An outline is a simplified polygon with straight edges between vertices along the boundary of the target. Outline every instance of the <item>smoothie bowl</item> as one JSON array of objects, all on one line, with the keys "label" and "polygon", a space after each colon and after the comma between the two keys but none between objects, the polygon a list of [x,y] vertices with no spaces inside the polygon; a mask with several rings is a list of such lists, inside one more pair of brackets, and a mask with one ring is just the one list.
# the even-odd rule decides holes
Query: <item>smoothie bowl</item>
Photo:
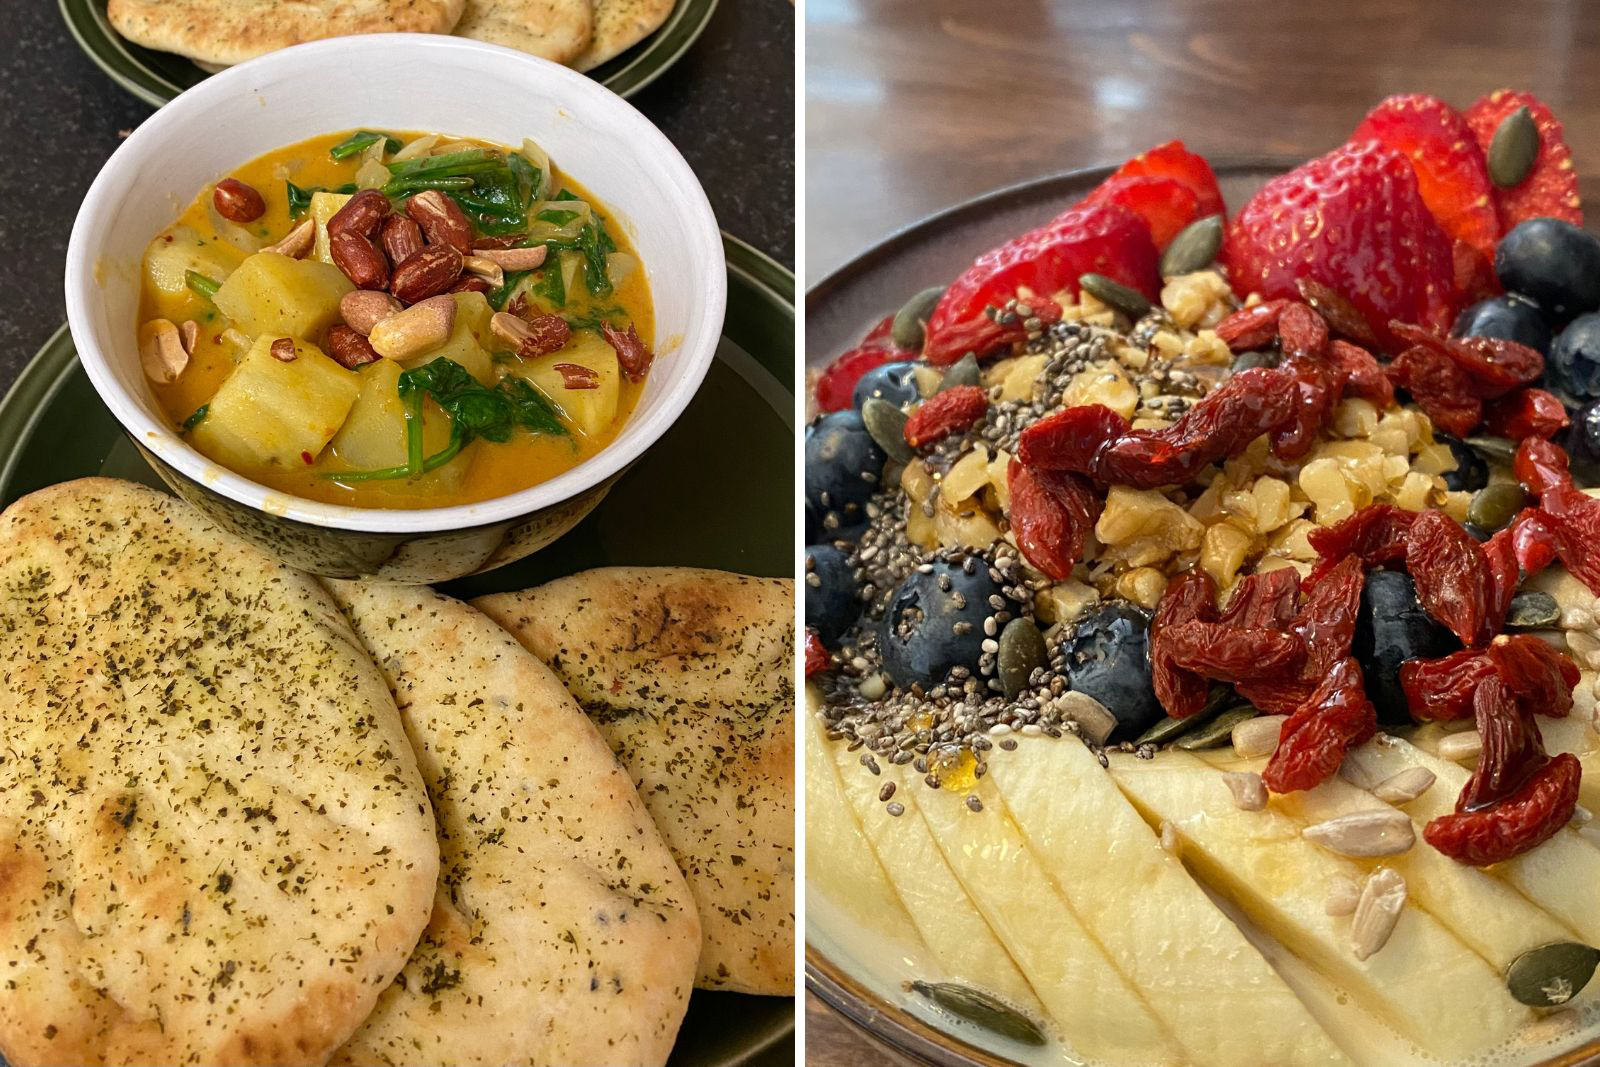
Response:
[{"label": "smoothie bowl", "polygon": [[726,290],[720,236],[705,196],[680,154],[621,98],[560,67],[508,50],[445,38],[386,34],[299,46],[242,65],[206,81],[151,117],[111,158],[86,197],[72,234],[65,277],[69,326],[97,392],[169,486],[225,526],[315,574],[422,582],[460,577],[517,560],[558,538],[597,504],[613,481],[675,421],[702,382],[720,331]]},{"label": "smoothie bowl", "polygon": [[[1595,878],[1600,877],[1596,625],[1600,368],[1600,242],[1586,232],[1561,128],[1533,96],[1500,91],[1460,113],[1426,96],[1384,100],[1344,146],[1305,164],[1212,166],[1174,141],[1088,180],[1009,192],[894,240],[903,280],[876,273],[878,321],[853,348],[825,312],[806,448],[808,975],[816,992],[908,1056],[927,1063],[1328,1064],[1589,1063],[1597,1045]],[[868,286],[850,276],[818,287],[865,326]]]}]

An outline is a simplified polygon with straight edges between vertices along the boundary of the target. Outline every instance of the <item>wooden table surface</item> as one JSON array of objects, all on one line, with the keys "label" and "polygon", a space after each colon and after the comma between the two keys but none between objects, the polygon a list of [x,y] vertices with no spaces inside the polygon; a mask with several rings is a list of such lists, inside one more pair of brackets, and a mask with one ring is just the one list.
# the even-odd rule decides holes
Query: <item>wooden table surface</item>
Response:
[{"label": "wooden table surface", "polygon": [[[1176,136],[1202,154],[1319,154],[1343,142],[1373,103],[1393,92],[1429,92],[1462,107],[1494,87],[1526,88],[1545,98],[1564,122],[1580,173],[1600,174],[1600,18],[1581,0],[1512,3],[1367,0],[809,0],[805,6],[805,280],[809,285],[911,221],[981,193],[1049,173],[1113,162]],[[817,1067],[887,1067],[892,1062],[813,997],[807,996],[806,1062]]]}]

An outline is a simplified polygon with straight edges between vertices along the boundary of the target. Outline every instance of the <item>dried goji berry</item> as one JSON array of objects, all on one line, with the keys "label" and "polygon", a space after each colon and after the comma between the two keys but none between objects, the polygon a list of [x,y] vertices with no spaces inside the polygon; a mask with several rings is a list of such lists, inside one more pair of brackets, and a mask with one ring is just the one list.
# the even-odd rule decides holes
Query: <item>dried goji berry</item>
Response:
[{"label": "dried goji berry", "polygon": [[1576,756],[1563,752],[1552,759],[1507,798],[1478,811],[1460,811],[1430,820],[1424,830],[1424,839],[1440,852],[1462,863],[1481,867],[1499,863],[1526,852],[1553,836],[1571,821],[1578,799],[1582,768]]},{"label": "dried goji berry", "polygon": [[1375,330],[1360,310],[1342,294],[1313,278],[1301,277],[1296,280],[1296,287],[1304,300],[1322,316],[1332,331],[1356,342],[1367,350],[1379,346],[1380,342]]},{"label": "dried goji berry", "polygon": [[1216,335],[1235,352],[1263,348],[1277,337],[1279,316],[1290,303],[1288,299],[1276,299],[1238,310],[1221,319],[1215,327]]},{"label": "dried goji berry", "polygon": [[1299,606],[1300,576],[1293,567],[1281,567],[1274,570],[1248,575],[1238,581],[1218,621],[1224,624],[1246,627],[1286,628],[1295,618]]},{"label": "dried goji berry", "polygon": [[1233,683],[1267,679],[1284,674],[1298,673],[1306,659],[1306,645],[1297,635],[1267,628],[1234,626],[1210,622],[1193,621],[1175,624],[1164,631],[1164,642],[1174,665],[1215,680]]},{"label": "dried goji berry", "polygon": [[874,368],[883,364],[912,358],[913,353],[894,345],[891,336],[893,314],[878,322],[857,346],[838,356],[818,377],[815,388],[817,407],[824,412],[840,411],[852,406],[854,390],[861,377]]},{"label": "dried goji berry", "polygon": [[1414,345],[1426,348],[1448,358],[1467,376],[1474,394],[1483,399],[1492,399],[1534,381],[1544,372],[1544,358],[1536,349],[1505,339],[1485,337],[1445,337],[1419,326],[1395,321],[1389,324],[1392,332]]},{"label": "dried goji berry", "polygon": [[1346,556],[1325,573],[1315,585],[1306,592],[1298,612],[1289,629],[1302,638],[1307,648],[1306,672],[1309,680],[1316,681],[1334,663],[1347,657],[1353,640],[1364,581],[1364,572],[1360,560],[1354,556]]},{"label": "dried goji berry", "polygon": [[1291,715],[1281,728],[1279,744],[1262,775],[1270,790],[1281,793],[1310,789],[1335,774],[1349,749],[1369,739],[1376,731],[1376,709],[1366,695],[1361,668],[1355,659],[1347,657],[1332,665],[1308,701]]},{"label": "dried goji berry", "polygon": [[1092,470],[1095,455],[1107,442],[1128,433],[1132,426],[1124,416],[1102,405],[1093,404],[1070,407],[1034,422],[1020,433],[1017,456],[1026,465],[1038,469],[1087,473]]},{"label": "dried goji berry", "polygon": [[832,657],[817,632],[807,627],[804,636],[804,666],[806,678],[811,678],[830,669],[832,665]]},{"label": "dried goji berry", "polygon": [[1564,450],[1551,442],[1537,437],[1523,439],[1513,460],[1513,470],[1524,486],[1540,495],[1539,509],[1543,529],[1528,533],[1525,546],[1529,551],[1543,553],[1553,544],[1557,554],[1569,571],[1593,591],[1600,595],[1600,501],[1587,495],[1574,485],[1568,468],[1569,460]]},{"label": "dried goji berry", "polygon": [[1402,563],[1406,555],[1407,537],[1418,514],[1389,504],[1371,504],[1332,525],[1314,527],[1307,535],[1308,544],[1326,561],[1336,563],[1348,555],[1356,555],[1365,568]]},{"label": "dried goji berry", "polygon": [[1149,629],[1153,685],[1159,703],[1171,718],[1184,718],[1197,713],[1204,707],[1209,689],[1207,679],[1199,673],[1181,668],[1174,663],[1171,649],[1164,636],[1169,627],[1192,621],[1210,621],[1216,618],[1216,585],[1208,572],[1197,566],[1170,581],[1156,609]]},{"label": "dried goji berry", "polygon": [[1297,398],[1292,371],[1276,368],[1254,368],[1236,373],[1219,385],[1170,426],[1160,430],[1133,430],[1108,443],[1095,455],[1090,474],[1098,482],[1146,489],[1186,483],[1207,466],[1241,453],[1255,438],[1284,424],[1294,413]]},{"label": "dried goji berry", "polygon": [[904,427],[905,441],[914,448],[922,448],[970,428],[983,416],[988,406],[988,395],[979,386],[955,386],[926,399],[909,418]]},{"label": "dried goji berry", "polygon": [[1398,674],[1412,717],[1422,721],[1451,721],[1468,718],[1473,714],[1473,698],[1476,691],[1484,682],[1495,675],[1495,668],[1481,650],[1465,649],[1432,660],[1415,659],[1402,662]]},{"label": "dried goji berry", "polygon": [[1469,435],[1482,419],[1482,399],[1476,395],[1467,374],[1447,356],[1433,349],[1421,346],[1413,346],[1405,349],[1388,364],[1385,372],[1394,387],[1407,390],[1437,427],[1457,436]]},{"label": "dried goji berry", "polygon": [[1333,339],[1328,346],[1327,361],[1331,373],[1343,381],[1344,394],[1369,401],[1382,411],[1394,402],[1394,387],[1386,375],[1382,366],[1368,349],[1340,339]]},{"label": "dried goji berry", "polygon": [[1473,702],[1476,726],[1483,746],[1477,766],[1465,785],[1457,801],[1457,811],[1477,810],[1506,798],[1527,781],[1549,759],[1532,715],[1523,713],[1507,683],[1497,672],[1476,689]]},{"label": "dried goji berry", "polygon": [[1569,426],[1570,420],[1564,404],[1557,396],[1545,390],[1530,387],[1521,389],[1486,404],[1484,410],[1484,421],[1489,432],[1518,441],[1530,437],[1551,438]]},{"label": "dried goji berry", "polygon": [[1406,564],[1415,585],[1419,601],[1428,614],[1451,630],[1468,647],[1481,647],[1493,636],[1490,617],[1491,575],[1481,545],[1455,520],[1436,508],[1419,513],[1408,534]]},{"label": "dried goji berry", "polygon": [[1329,330],[1326,321],[1308,305],[1300,302],[1290,302],[1279,316],[1278,329],[1281,352],[1286,359],[1306,358],[1320,360],[1324,354],[1329,341]]},{"label": "dried goji berry", "polygon": [[1498,635],[1490,644],[1486,653],[1520,709],[1528,715],[1567,716],[1573,705],[1573,690],[1581,678],[1580,670],[1571,657],[1533,635]]},{"label": "dried goji berry", "polygon": [[1513,472],[1527,491],[1537,496],[1556,486],[1571,485],[1570,460],[1566,453],[1560,446],[1541,438],[1525,438],[1520,443],[1513,459]]},{"label": "dried goji berry", "polygon": [[1056,581],[1063,581],[1069,577],[1098,518],[1103,504],[1102,498],[1082,476],[1071,473],[1033,470],[1014,457],[1008,463],[1009,521],[1019,550],[1030,565]]},{"label": "dried goji berry", "polygon": [[[1272,431],[1270,442],[1274,453],[1280,460],[1291,461],[1300,459],[1310,451],[1339,401],[1341,384],[1324,366],[1319,358],[1301,356],[1286,359],[1282,366],[1294,375],[1295,405],[1291,418],[1283,425]],[[1292,305],[1290,310],[1304,305]]]},{"label": "dried goji berry", "polygon": [[1483,551],[1491,576],[1490,615],[1493,629],[1498,629],[1503,622],[1512,596],[1520,582],[1543,571],[1558,556],[1556,535],[1540,510],[1526,507],[1505,527],[1498,531],[1483,543]]}]

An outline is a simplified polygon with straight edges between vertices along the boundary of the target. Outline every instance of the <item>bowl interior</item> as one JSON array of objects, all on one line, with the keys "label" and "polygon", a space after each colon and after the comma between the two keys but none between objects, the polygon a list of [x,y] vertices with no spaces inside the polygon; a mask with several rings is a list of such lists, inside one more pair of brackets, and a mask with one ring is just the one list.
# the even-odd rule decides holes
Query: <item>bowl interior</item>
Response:
[{"label": "bowl interior", "polygon": [[[664,432],[692,395],[711,359],[721,327],[726,284],[720,235],[702,188],[670,142],[626,102],[579,74],[517,52],[447,37],[387,34],[318,42],[285,50],[225,71],[190,90],[147,120],[112,156],[86,198],[73,231],[66,271],[68,315],[75,342],[98,391],[137,439],[177,469],[244,503],[320,525],[399,532],[447,529],[516,517],[565,498],[619,470]],[[610,211],[608,219],[632,240],[648,277],[655,309],[657,361],[636,410],[613,444],[572,471],[519,494],[471,505],[411,512],[329,506],[283,496],[222,469],[192,449],[173,432],[140,369],[135,332],[144,247],[203,189],[249,159],[310,137],[357,127],[444,132],[515,146],[530,136],[546,150],[557,168],[584,184]]]}]

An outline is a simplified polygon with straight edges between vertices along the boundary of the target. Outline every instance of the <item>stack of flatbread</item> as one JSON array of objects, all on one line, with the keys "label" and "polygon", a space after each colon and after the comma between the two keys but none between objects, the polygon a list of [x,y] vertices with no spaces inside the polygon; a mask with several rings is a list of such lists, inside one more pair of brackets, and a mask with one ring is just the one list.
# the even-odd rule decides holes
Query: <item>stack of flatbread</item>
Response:
[{"label": "stack of flatbread", "polygon": [[184,55],[210,71],[309,40],[378,32],[418,32],[456,35],[514,48],[587,72],[639,43],[661,26],[671,13],[675,0],[307,0],[290,4],[272,0],[108,0],[107,15],[111,26],[126,39],[144,47]]},{"label": "stack of flatbread", "polygon": [[595,571],[498,601],[515,636],[472,607],[422,588],[319,581],[282,566],[167,495],[119,481],[89,478],[22,498],[0,516],[0,960],[0,1053],[13,1064],[663,1064],[695,985],[789,994],[792,990],[792,586],[703,571]]}]

